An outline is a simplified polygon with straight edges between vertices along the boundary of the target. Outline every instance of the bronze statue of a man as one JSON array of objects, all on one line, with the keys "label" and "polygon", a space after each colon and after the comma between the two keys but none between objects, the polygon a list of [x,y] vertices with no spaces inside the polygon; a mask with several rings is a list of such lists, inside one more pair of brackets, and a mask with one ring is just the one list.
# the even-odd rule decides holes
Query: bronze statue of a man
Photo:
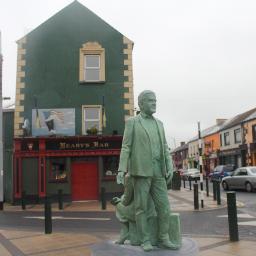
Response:
[{"label": "bronze statue of a man", "polygon": [[146,212],[149,194],[152,197],[157,214],[158,226],[158,246],[163,248],[172,249],[178,249],[170,240],[168,233],[169,225],[170,207],[168,197],[166,179],[171,180],[173,173],[173,166],[165,136],[164,130],[162,122],[152,116],[156,111],[156,97],[154,92],[145,89],[138,97],[138,103],[141,111],[140,114],[127,120],[124,133],[117,178],[117,182],[123,184],[125,172],[128,170],[129,174],[133,177],[134,183],[134,193],[135,213],[136,225],[142,241],[141,245],[145,251],[149,251],[153,249],[151,244]]}]

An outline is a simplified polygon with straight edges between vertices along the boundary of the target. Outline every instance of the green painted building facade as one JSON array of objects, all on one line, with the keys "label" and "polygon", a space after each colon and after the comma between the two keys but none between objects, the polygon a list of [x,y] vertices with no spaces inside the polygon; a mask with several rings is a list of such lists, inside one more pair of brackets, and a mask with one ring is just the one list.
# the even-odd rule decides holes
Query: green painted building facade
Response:
[{"label": "green painted building facade", "polygon": [[[16,97],[14,119],[14,158],[13,173],[14,201],[20,199],[23,191],[31,198],[40,198],[46,195],[56,195],[59,189],[71,200],[98,199],[101,187],[105,187],[108,193],[120,192],[120,187],[116,185],[114,179],[117,168],[125,120],[134,114],[132,55],[133,42],[131,41],[76,0],[18,41]],[[88,189],[83,191],[84,183]]]}]

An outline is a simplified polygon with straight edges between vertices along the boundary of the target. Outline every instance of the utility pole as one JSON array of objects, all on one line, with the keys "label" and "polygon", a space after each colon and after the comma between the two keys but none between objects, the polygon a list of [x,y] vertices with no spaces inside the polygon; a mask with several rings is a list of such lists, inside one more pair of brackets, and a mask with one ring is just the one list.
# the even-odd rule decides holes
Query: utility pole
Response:
[{"label": "utility pole", "polygon": [[200,196],[201,204],[201,208],[204,208],[204,203],[203,186],[203,167],[202,150],[202,142],[201,137],[200,122],[198,122],[198,137],[199,153],[199,162],[200,178]]},{"label": "utility pole", "polygon": [[2,55],[1,38],[1,30],[0,33],[0,210],[3,210],[4,193],[3,180],[3,150],[2,125],[3,116],[2,111],[2,99],[3,101],[2,94],[2,65],[3,59]]}]

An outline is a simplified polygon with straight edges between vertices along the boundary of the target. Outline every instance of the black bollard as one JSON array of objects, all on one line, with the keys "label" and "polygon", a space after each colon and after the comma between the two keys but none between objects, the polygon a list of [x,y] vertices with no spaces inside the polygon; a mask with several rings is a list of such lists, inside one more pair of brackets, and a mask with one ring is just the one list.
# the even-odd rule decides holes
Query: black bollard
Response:
[{"label": "black bollard", "polygon": [[26,210],[26,191],[22,191],[22,195],[21,202],[22,210]]},{"label": "black bollard", "polygon": [[236,200],[236,196],[235,192],[231,191],[233,192],[227,192],[227,207],[228,213],[229,231],[230,241],[239,241],[238,225],[237,220],[237,213]]},{"label": "black bollard", "polygon": [[209,181],[207,176],[206,178],[206,194],[208,198],[209,196]]},{"label": "black bollard", "polygon": [[191,180],[189,180],[189,187],[191,191],[192,189],[191,184]]},{"label": "black bollard", "polygon": [[102,210],[105,210],[106,208],[106,202],[105,189],[103,186],[101,189],[101,198]]},{"label": "black bollard", "polygon": [[59,210],[63,210],[63,202],[62,189],[59,189],[58,192],[58,202]]},{"label": "black bollard", "polygon": [[199,204],[198,189],[198,184],[193,184],[194,192],[194,209],[197,210],[199,209]]},{"label": "black bollard", "polygon": [[221,201],[220,186],[220,182],[218,181],[216,181],[216,193],[217,201],[217,205],[221,205]]},{"label": "black bollard", "polygon": [[48,197],[45,197],[45,234],[51,234],[52,232],[52,216],[51,207],[51,203]]},{"label": "black bollard", "polygon": [[185,189],[186,187],[185,178],[183,176],[183,183]]},{"label": "black bollard", "polygon": [[213,180],[213,200],[216,201],[216,182],[217,181]]}]

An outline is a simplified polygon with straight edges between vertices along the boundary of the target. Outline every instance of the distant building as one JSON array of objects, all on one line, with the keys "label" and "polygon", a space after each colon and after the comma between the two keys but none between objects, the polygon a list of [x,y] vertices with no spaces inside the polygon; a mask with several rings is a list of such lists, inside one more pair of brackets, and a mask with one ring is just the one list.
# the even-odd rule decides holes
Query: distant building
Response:
[{"label": "distant building", "polygon": [[20,199],[24,189],[30,199],[39,199],[49,195],[56,195],[60,188],[69,200],[82,200],[99,199],[100,188],[105,186],[107,193],[119,192],[121,188],[115,181],[118,165],[125,120],[134,114],[133,77],[132,54],[133,42],[112,27],[76,0],[18,41],[16,99],[14,121],[14,142],[13,197],[15,201]]},{"label": "distant building", "polygon": [[243,137],[243,143],[240,147],[242,152],[243,161],[244,165],[251,166],[256,166],[256,111],[255,111],[245,119],[244,119],[242,123]]},{"label": "distant building", "polygon": [[227,121],[220,131],[220,144],[221,142],[219,157],[219,163],[222,164],[231,164],[235,166],[236,167],[246,166],[245,158],[243,157],[242,156],[241,146],[243,143],[243,131],[242,122],[248,117],[256,111],[256,108],[255,108],[238,115],[228,120]]},{"label": "distant building", "polygon": [[203,137],[204,144],[203,142],[204,148],[203,152],[204,160],[204,169],[206,173],[208,173],[212,172],[214,168],[218,165],[218,156],[220,149],[220,140],[219,131],[220,129],[227,120],[225,119],[216,119],[216,125],[213,126],[209,128]]},{"label": "distant building", "polygon": [[[219,134],[218,132],[222,126],[226,121],[226,119],[216,119],[216,124],[201,131],[202,148],[203,166],[203,171],[205,175],[212,171],[214,167],[218,164],[218,154],[220,147],[220,143]],[[188,160],[190,168],[198,168],[199,156],[198,134],[188,142]]]},{"label": "distant building", "polygon": [[188,144],[184,143],[186,142],[181,142],[181,145],[173,150],[171,153],[173,161],[174,166],[176,170],[181,169],[187,169],[188,167]]}]

